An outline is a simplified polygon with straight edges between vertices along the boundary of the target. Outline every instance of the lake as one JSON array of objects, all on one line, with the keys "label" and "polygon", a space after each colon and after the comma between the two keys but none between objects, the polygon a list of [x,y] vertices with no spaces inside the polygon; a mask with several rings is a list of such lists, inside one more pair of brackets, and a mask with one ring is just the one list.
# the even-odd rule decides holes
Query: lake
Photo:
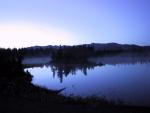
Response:
[{"label": "lake", "polygon": [[148,54],[130,53],[122,53],[122,54],[97,57],[90,58],[88,59],[91,64],[85,64],[59,65],[49,64],[50,59],[46,56],[47,57],[40,57],[26,58],[23,62],[24,65],[26,65],[25,71],[29,71],[33,76],[32,84],[47,88],[50,89],[60,89],[64,88],[66,89],[61,92],[63,95],[87,97],[88,96],[95,96],[104,97],[109,100],[121,100],[128,104],[135,105],[146,106],[150,106],[150,55]]}]

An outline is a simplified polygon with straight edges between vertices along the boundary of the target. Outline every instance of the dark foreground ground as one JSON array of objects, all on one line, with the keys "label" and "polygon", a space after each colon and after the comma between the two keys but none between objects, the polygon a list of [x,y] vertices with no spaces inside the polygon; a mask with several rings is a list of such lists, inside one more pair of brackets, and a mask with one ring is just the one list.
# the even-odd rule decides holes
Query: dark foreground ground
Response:
[{"label": "dark foreground ground", "polygon": [[0,96],[0,107],[1,105],[0,112],[3,113],[150,113],[149,109],[144,108],[128,107],[102,107],[96,108],[92,107],[88,107],[80,105],[72,105],[62,104],[47,102],[49,103],[39,102],[31,100],[16,98],[6,97]]},{"label": "dark foreground ground", "polygon": [[93,107],[83,106],[79,104],[79,105],[64,104],[49,102],[45,102],[33,100],[26,99],[20,98],[8,97],[0,96],[0,112],[3,113],[150,113],[150,110],[148,108],[130,107],[105,107]]}]

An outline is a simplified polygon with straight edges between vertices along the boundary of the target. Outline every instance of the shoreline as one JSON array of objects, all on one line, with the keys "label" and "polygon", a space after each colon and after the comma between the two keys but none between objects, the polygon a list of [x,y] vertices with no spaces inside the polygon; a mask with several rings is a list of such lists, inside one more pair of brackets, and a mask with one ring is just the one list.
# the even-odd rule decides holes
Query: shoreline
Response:
[{"label": "shoreline", "polygon": [[22,63],[21,65],[22,58],[22,54],[17,52],[17,50],[7,50],[3,49],[1,50],[0,61],[1,63],[0,68],[1,66],[0,75],[0,112],[3,113],[50,113],[48,112],[57,113],[121,113],[149,113],[150,111],[150,107],[130,106],[125,105],[125,103],[116,104],[115,102],[108,101],[104,98],[91,97],[89,98],[84,99],[80,97],[67,97],[60,94],[60,90],[50,90],[36,86],[31,83],[32,79],[32,75],[28,72],[24,72],[24,69]]},{"label": "shoreline", "polygon": [[5,81],[6,84],[8,82],[7,86],[5,86],[5,91],[2,92],[4,93],[0,95],[0,101],[1,99],[0,105],[2,109],[0,111],[4,111],[6,113],[10,113],[8,112],[14,113],[12,112],[17,113],[18,111],[22,113],[38,112],[39,113],[48,112],[52,111],[54,113],[77,113],[82,113],[90,111],[93,113],[101,113],[103,110],[103,113],[120,113],[118,112],[126,113],[130,113],[131,111],[137,113],[148,113],[149,110],[150,112],[150,107],[143,107],[122,105],[116,105],[112,101],[112,103],[102,98],[103,99],[93,97],[85,99],[84,99],[77,97],[77,98],[62,96],[64,95],[59,94],[59,91],[50,90],[33,85],[30,80],[31,80],[32,76],[27,73],[24,72],[24,76],[13,78],[12,79],[12,80]]}]

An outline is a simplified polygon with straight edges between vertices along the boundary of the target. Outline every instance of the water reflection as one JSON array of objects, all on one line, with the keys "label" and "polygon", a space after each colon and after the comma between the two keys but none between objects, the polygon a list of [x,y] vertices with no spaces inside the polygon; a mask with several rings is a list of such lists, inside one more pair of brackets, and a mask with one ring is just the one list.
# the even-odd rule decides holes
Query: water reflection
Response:
[{"label": "water reflection", "polygon": [[[56,75],[59,79],[61,84],[63,82],[63,78],[68,76],[69,75],[76,75],[76,73],[78,70],[82,72],[85,75],[87,75],[87,71],[92,70],[96,67],[100,67],[106,65],[117,65],[121,64],[125,65],[126,64],[128,65],[133,64],[131,65],[137,64],[141,64],[150,63],[150,53],[146,53],[142,54],[138,53],[122,53],[118,54],[111,54],[103,56],[96,57],[92,57],[87,60],[89,61],[83,64],[66,64],[50,63],[48,59],[43,58],[43,61],[42,58],[38,58],[41,59],[40,62],[41,63],[36,62],[28,64],[25,65],[25,68],[32,68],[39,67],[43,68],[45,65],[48,69],[50,66],[53,77],[53,79]],[[27,58],[26,61],[27,62],[28,62]]]},{"label": "water reflection", "polygon": [[[64,95],[68,95],[72,94],[76,96],[90,96],[92,95],[101,96],[105,95],[107,98],[112,99],[116,99],[120,98],[122,100],[126,102],[130,102],[135,105],[141,105],[150,106],[150,86],[150,81],[150,67],[150,55],[148,54],[126,53],[122,53],[122,54],[97,57],[95,58],[90,58],[89,61],[91,63],[85,64],[76,64],[72,65],[68,64],[63,65],[61,64],[51,64],[47,63],[45,66],[44,62],[41,66],[37,65],[38,66],[33,68],[31,64],[28,68],[24,69],[27,70],[33,75],[33,79],[32,83],[37,85],[46,87],[50,89],[56,89],[67,88],[62,92]],[[83,76],[86,75],[88,76]]]},{"label": "water reflection", "polygon": [[60,80],[61,84],[63,81],[63,76],[67,77],[69,74],[74,75],[76,75],[76,71],[79,70],[85,75],[87,75],[87,70],[90,70],[95,68],[93,67],[99,66],[103,66],[103,64],[98,63],[100,64],[90,63],[86,63],[84,64],[51,64],[50,66],[53,73],[53,77],[55,77],[57,74],[57,76]]}]

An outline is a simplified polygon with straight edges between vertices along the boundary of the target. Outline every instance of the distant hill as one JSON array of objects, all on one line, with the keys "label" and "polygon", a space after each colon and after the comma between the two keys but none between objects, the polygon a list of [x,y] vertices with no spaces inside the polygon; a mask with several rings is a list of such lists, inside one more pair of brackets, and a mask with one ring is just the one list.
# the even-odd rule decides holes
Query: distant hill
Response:
[{"label": "distant hill", "polygon": [[119,50],[126,51],[135,50],[139,50],[144,49],[142,50],[146,49],[149,49],[150,51],[150,46],[140,46],[132,44],[131,45],[129,44],[125,44],[111,43],[101,44],[103,43],[94,43],[90,44],[96,49],[94,50],[111,50],[109,51],[114,50]]},{"label": "distant hill", "polygon": [[[133,49],[138,50],[139,49],[140,50],[141,49],[150,50],[150,46],[141,46],[133,44],[125,44],[111,43],[93,43],[89,44],[84,44],[82,45],[93,46],[95,50],[111,50],[109,51],[114,50],[121,50],[125,51],[130,50],[135,50]],[[46,46],[36,46],[28,47],[25,49],[30,49],[28,50],[33,49],[53,49],[51,48],[56,49],[57,49],[61,46],[54,45],[56,46],[50,45]],[[67,45],[62,45],[62,48],[64,46],[68,47],[72,47]],[[81,46],[79,45],[73,45],[76,46]]]},{"label": "distant hill", "polygon": [[[96,53],[97,52],[99,54],[103,52],[106,52],[106,54],[109,52],[113,52],[111,53],[116,52],[150,52],[150,46],[142,46],[131,44],[126,44],[110,43],[92,43],[90,44],[75,45],[71,46],[65,45],[61,45],[62,48],[80,47],[81,46],[92,47]],[[34,46],[20,49],[24,54],[28,56],[43,55],[50,55],[55,51],[57,51],[60,47],[61,46],[53,45],[55,46],[51,45],[46,45],[48,46]]]}]

